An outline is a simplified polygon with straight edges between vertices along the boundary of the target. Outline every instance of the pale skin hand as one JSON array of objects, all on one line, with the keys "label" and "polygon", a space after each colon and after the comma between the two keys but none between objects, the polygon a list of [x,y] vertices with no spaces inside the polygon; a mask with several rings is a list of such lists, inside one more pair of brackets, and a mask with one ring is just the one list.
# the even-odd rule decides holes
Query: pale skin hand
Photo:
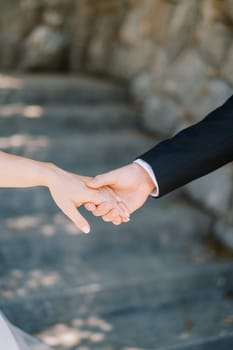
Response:
[{"label": "pale skin hand", "polygon": [[122,204],[118,203],[112,191],[106,187],[101,188],[100,190],[90,189],[86,186],[86,182],[92,178],[69,173],[55,166],[51,166],[52,173],[49,178],[48,186],[51,194],[56,204],[67,216],[78,227],[85,233],[89,233],[90,227],[87,221],[79,213],[76,208],[90,201],[95,205],[102,205],[105,209],[113,211],[113,223],[119,220],[126,222],[128,221],[128,212],[124,208]]},{"label": "pale skin hand", "polygon": [[118,203],[111,189],[103,188],[99,191],[90,189],[86,186],[86,182],[91,178],[81,176],[67,172],[50,163],[40,162],[0,152],[0,162],[1,166],[0,179],[0,187],[28,187],[43,186],[48,187],[53,198],[58,207],[63,211],[65,215],[73,221],[75,225],[85,233],[89,233],[90,227],[87,221],[81,215],[76,208],[82,204],[89,202],[93,203],[95,205],[101,205],[109,210],[115,208],[115,217],[113,221],[116,220],[128,221],[128,214],[122,203]]},{"label": "pale skin hand", "polygon": [[[145,170],[139,165],[135,163],[133,163],[123,167],[101,175],[99,175],[87,183],[88,186],[93,189],[99,189],[103,186],[107,186],[111,188],[120,199],[124,201],[130,213],[132,213],[144,205],[148,197],[155,189],[155,185],[151,178]],[[113,221],[113,215],[114,211],[110,210],[106,211],[103,205],[94,206],[92,202],[85,204],[85,208],[90,211],[96,216],[102,216],[104,221]]]}]

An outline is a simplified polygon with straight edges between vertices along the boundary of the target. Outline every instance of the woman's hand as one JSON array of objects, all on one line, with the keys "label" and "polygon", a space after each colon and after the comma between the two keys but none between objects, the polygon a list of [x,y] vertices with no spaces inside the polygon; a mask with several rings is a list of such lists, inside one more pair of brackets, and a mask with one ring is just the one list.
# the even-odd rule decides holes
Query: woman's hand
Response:
[{"label": "woman's hand", "polygon": [[127,209],[122,200],[121,202],[111,189],[107,187],[103,187],[98,190],[88,188],[86,184],[91,178],[70,173],[50,164],[49,166],[49,173],[47,185],[54,200],[57,205],[74,224],[85,233],[90,233],[90,227],[86,219],[81,215],[76,208],[86,203],[93,203],[93,205],[100,205],[105,208],[105,212],[111,212],[112,222],[117,225],[123,222],[129,221],[129,215]]},{"label": "woman's hand", "polygon": [[0,162],[1,166],[0,179],[0,187],[9,188],[24,188],[40,186],[44,186],[48,187],[53,198],[58,207],[73,221],[76,226],[86,233],[90,232],[90,227],[88,223],[81,215],[76,208],[83,204],[89,203],[95,207],[99,205],[107,212],[111,212],[112,222],[117,225],[123,222],[129,221],[129,214],[126,206],[108,186],[104,186],[99,189],[92,189],[87,187],[86,184],[91,178],[70,173],[50,163],[41,162],[9,154],[4,152],[0,152]]}]

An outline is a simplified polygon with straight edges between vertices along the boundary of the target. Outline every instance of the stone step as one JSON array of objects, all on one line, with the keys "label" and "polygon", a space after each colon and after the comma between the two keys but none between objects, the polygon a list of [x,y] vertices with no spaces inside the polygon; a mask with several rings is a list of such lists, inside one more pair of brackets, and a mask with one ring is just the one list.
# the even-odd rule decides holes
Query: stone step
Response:
[{"label": "stone step", "polygon": [[15,105],[11,105],[0,107],[0,121],[1,135],[10,135],[15,133],[44,134],[52,134],[58,130],[78,130],[100,132],[104,130],[129,129],[138,128],[140,123],[139,112],[132,105],[120,103],[122,104],[109,104],[94,106],[65,105],[58,106],[51,105],[43,107],[29,106],[25,106],[21,104]]},{"label": "stone step", "polygon": [[111,167],[115,164],[117,166],[133,160],[137,156],[155,144],[156,140],[147,136],[136,130],[117,130],[110,133],[106,130],[101,133],[85,133],[76,129],[66,131],[61,129],[54,133],[48,129],[48,134],[40,135],[31,135],[23,133],[0,137],[0,146],[1,150],[31,157],[43,161],[51,161],[56,162],[62,166],[71,167],[75,169],[87,170],[97,167],[97,170],[104,167]]},{"label": "stone step", "polygon": [[46,75],[24,76],[14,76],[0,75],[0,105],[8,104],[23,103],[31,105],[42,105],[55,104],[60,105],[65,104],[94,104],[94,105],[107,102],[120,102],[129,100],[129,95],[126,87],[116,83],[110,83],[109,81],[79,76],[75,77]]},{"label": "stone step", "polygon": [[34,338],[28,334],[17,328],[12,325],[9,325],[10,328],[12,332],[13,333],[19,347],[19,350],[53,350],[40,342],[35,338]]},{"label": "stone step", "polygon": [[[14,278],[14,270],[21,269],[26,274],[24,279],[24,274],[16,280],[19,289],[30,275],[30,271],[37,270],[59,271],[65,275],[70,284],[75,275],[75,271],[81,267],[86,268],[90,263],[90,268],[95,270],[97,262],[106,274],[111,274],[115,265],[115,274],[122,270],[120,266],[125,264],[118,258],[122,254],[122,259],[131,259],[133,267],[138,257],[135,253],[136,251],[144,258],[148,257],[148,266],[137,266],[140,271],[148,270],[148,274],[153,273],[159,273],[160,268],[172,267],[173,257],[180,266],[184,263],[196,264],[211,259],[200,243],[207,235],[211,223],[208,217],[197,210],[175,201],[158,206],[151,200],[141,211],[135,214],[129,224],[118,227],[105,223],[101,219],[93,217],[82,210],[90,223],[93,233],[89,236],[82,235],[65,217],[62,213],[51,214],[43,214],[39,212],[32,215],[14,217],[5,219],[1,218],[0,253],[1,266],[0,264],[1,281],[6,286],[4,278]],[[109,266],[104,264],[115,255],[115,261]],[[130,269],[124,272],[126,281],[130,276]],[[63,287],[63,280],[57,280],[58,286]],[[88,275],[85,275],[85,283],[90,281]],[[77,281],[83,282],[81,277],[77,275]],[[100,278],[105,277],[100,274]]]},{"label": "stone step", "polygon": [[[1,220],[2,226],[0,240],[1,282],[1,298],[0,307],[16,325],[30,332],[38,332],[54,324],[67,322],[67,328],[63,330],[64,338],[70,328],[69,321],[75,318],[90,319],[94,315],[106,319],[108,323],[122,315],[124,322],[130,321],[127,331],[132,338],[134,331],[134,315],[136,311],[138,323],[136,327],[143,323],[142,333],[146,332],[149,322],[154,322],[152,314],[147,315],[149,309],[163,307],[165,300],[170,303],[178,297],[175,291],[176,286],[184,286],[183,296],[193,292],[193,287],[198,284],[191,278],[208,267],[208,276],[219,270],[219,266],[211,265],[212,257],[207,255],[200,243],[201,237],[208,231],[209,223],[203,219],[201,214],[186,207],[164,202],[162,207],[156,209],[154,201],[151,201],[146,208],[137,213],[130,224],[122,226],[120,230],[93,218],[92,220],[93,232],[92,236],[74,235],[75,230],[62,216],[40,215]],[[116,333],[108,338],[109,344],[116,344],[116,350],[121,347],[116,338],[128,340],[127,334],[122,334],[122,330],[117,328]],[[212,290],[211,282],[200,276],[200,282],[204,290],[208,287]],[[216,276],[216,283],[224,284],[227,277],[221,274],[222,280]],[[46,333],[51,339],[53,329],[48,329]],[[182,282],[172,280],[183,277]],[[193,221],[197,226],[193,227]]]},{"label": "stone step", "polygon": [[[233,334],[231,334],[226,336],[222,335],[220,337],[216,336],[209,338],[200,340],[191,344],[183,346],[183,345],[174,346],[163,348],[165,347],[156,347],[148,349],[149,348],[144,348],[136,349],[141,350],[220,350],[218,349],[224,350],[228,350],[232,348],[233,342]],[[15,329],[15,333],[26,343],[30,350],[52,350],[52,348],[48,347],[44,344],[38,341],[38,340],[16,328]],[[103,350],[103,345],[99,346],[96,343],[94,346],[92,345],[91,349],[99,350]],[[111,350],[123,350],[126,348],[118,347],[116,348],[111,345]],[[71,333],[74,338],[75,333]],[[95,338],[96,336],[94,332]]]},{"label": "stone step", "polygon": [[[92,332],[99,335],[97,346],[102,345],[102,349],[113,344],[113,349],[129,348],[156,349],[165,348],[176,344],[177,349],[181,346],[190,346],[195,343],[203,343],[212,337],[232,336],[232,308],[233,304],[232,293],[233,288],[232,271],[233,263],[212,264],[193,269],[175,271],[172,275],[157,278],[155,276],[143,281],[137,280],[133,283],[121,285],[118,281],[112,285],[105,286],[98,284],[66,289],[63,293],[58,289],[50,294],[42,295],[36,295],[32,298],[15,298],[4,303],[1,300],[1,307],[11,319],[15,320],[16,324],[24,324],[25,329],[34,332],[39,332],[41,339],[57,346],[62,349],[73,349],[75,345],[80,345],[80,334],[85,334],[82,344],[95,349],[95,342],[91,336]],[[76,332],[76,338],[73,344],[59,344],[59,335],[63,327],[63,334],[71,334]],[[52,327],[44,331],[41,327],[41,319],[43,319],[43,327]],[[53,337],[58,340],[56,344],[51,341]]]},{"label": "stone step", "polygon": [[160,348],[156,350],[228,350],[232,348],[233,346],[233,333],[225,336],[224,335],[218,336],[214,336],[208,339],[204,339],[201,341],[195,342],[186,346],[174,346],[167,348]]}]

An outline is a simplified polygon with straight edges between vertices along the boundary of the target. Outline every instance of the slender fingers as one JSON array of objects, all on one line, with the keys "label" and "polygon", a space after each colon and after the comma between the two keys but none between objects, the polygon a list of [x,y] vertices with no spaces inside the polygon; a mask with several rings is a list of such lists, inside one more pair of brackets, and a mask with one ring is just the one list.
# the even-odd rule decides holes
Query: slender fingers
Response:
[{"label": "slender fingers", "polygon": [[[120,225],[123,222],[127,222],[128,220],[127,218],[123,218],[120,214],[118,209],[112,209],[112,205],[110,203],[106,202],[105,202],[103,203],[102,203],[98,206],[92,211],[93,215],[98,217],[102,217],[106,215],[111,212],[112,212],[112,218],[111,222],[116,225]],[[93,207],[90,206],[91,210]]]},{"label": "slender fingers", "polygon": [[[111,222],[116,225],[118,225],[123,222],[126,223],[130,221],[130,217],[129,216],[123,217],[121,217],[121,221],[119,223],[119,218],[118,211],[115,209],[113,209],[108,212],[108,213],[101,215],[104,221],[107,222]],[[120,201],[119,200],[118,205],[122,207],[122,209],[125,209],[125,205],[124,202]],[[126,208],[127,210],[129,209],[127,208]]]},{"label": "slender fingers", "polygon": [[92,211],[96,210],[97,206],[93,203],[92,203],[88,202],[90,203],[85,203],[84,206],[87,211],[94,212]]},{"label": "slender fingers", "polygon": [[84,206],[88,211],[92,212],[93,215],[99,217],[105,217],[106,221],[110,222],[110,220],[113,224],[118,225],[124,222],[128,222],[129,220],[129,216],[130,212],[128,208],[126,203],[110,188],[106,187],[102,189],[105,193],[106,197],[110,199],[105,201],[99,204],[89,202],[89,203],[84,204]]},{"label": "slender fingers", "polygon": [[107,222],[111,222],[116,225],[118,225],[122,223],[123,222],[127,222],[130,220],[128,219],[123,219],[120,217],[115,209],[112,210],[107,214],[102,217],[103,221]]},{"label": "slender fingers", "polygon": [[89,224],[85,218],[81,215],[72,202],[67,202],[64,204],[60,205],[60,208],[64,213],[80,230],[86,234],[90,233],[90,228]]},{"label": "slender fingers", "polygon": [[[123,222],[129,222],[129,218],[127,214],[127,216],[121,216],[119,213],[118,209],[112,208],[111,204],[107,202],[104,202],[98,206],[94,206],[91,202],[89,206],[85,205],[85,208],[93,213],[93,215],[98,216],[105,217],[107,218],[109,222],[111,222],[116,225],[118,225],[122,223]],[[125,210],[124,204],[120,202],[120,203],[117,204],[122,208],[120,209]]]},{"label": "slender fingers", "polygon": [[128,208],[126,203],[122,199],[122,198],[117,195],[112,189],[108,187],[108,189],[111,193],[114,198],[114,199],[116,202],[116,206],[121,213],[122,218],[125,219],[129,219],[130,215],[130,210]]},{"label": "slender fingers", "polygon": [[96,208],[92,213],[94,214],[92,215],[99,216],[103,216],[109,213],[112,209],[113,208],[111,204],[107,202],[103,202],[105,203],[102,203],[98,206]]},{"label": "slender fingers", "polygon": [[130,211],[125,201],[124,201],[119,198],[118,200],[118,204],[122,209],[123,210],[124,210],[126,217],[125,216],[126,221],[125,222],[131,221],[130,220]]},{"label": "slender fingers", "polygon": [[121,224],[122,224],[122,219],[119,217],[115,219],[112,221],[113,224],[117,226]]},{"label": "slender fingers", "polygon": [[116,220],[116,217],[114,215],[114,211],[115,210],[111,211],[107,214],[102,217],[103,219],[103,221],[108,222],[112,222]]}]

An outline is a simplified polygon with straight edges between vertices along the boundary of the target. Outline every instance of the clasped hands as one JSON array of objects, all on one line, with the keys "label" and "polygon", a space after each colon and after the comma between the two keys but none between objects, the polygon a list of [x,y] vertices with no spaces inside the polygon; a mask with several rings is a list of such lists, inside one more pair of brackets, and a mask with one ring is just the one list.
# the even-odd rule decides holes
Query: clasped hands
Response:
[{"label": "clasped hands", "polygon": [[155,184],[146,171],[139,164],[133,163],[123,167],[101,175],[99,175],[94,178],[73,174],[65,171],[53,165],[50,165],[50,175],[48,179],[47,185],[54,200],[57,205],[64,213],[79,229],[85,233],[90,233],[90,228],[89,223],[79,212],[77,208],[82,205],[95,216],[101,216],[105,222],[111,222],[116,225],[130,221],[130,215],[144,204],[151,193],[155,188]]}]

